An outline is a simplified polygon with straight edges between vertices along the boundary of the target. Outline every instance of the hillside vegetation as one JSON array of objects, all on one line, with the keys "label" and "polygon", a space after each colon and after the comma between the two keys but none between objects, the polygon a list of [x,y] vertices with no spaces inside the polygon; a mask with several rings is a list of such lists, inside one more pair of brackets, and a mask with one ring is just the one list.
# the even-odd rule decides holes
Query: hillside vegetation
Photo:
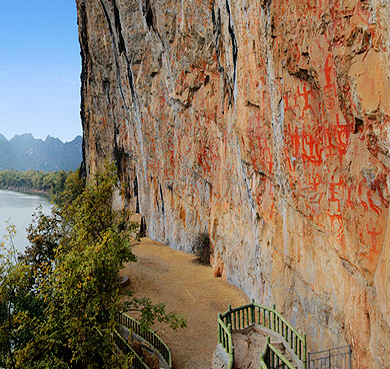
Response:
[{"label": "hillside vegetation", "polygon": [[79,167],[82,160],[82,139],[79,135],[71,142],[64,143],[57,138],[47,136],[45,140],[36,139],[30,134],[17,135],[8,141],[4,136],[0,134],[0,170],[13,169],[21,171],[34,170],[41,170],[45,172],[49,172],[61,170],[69,171],[70,170],[75,170]]},{"label": "hillside vegetation", "polygon": [[115,167],[107,165],[106,170],[93,178],[75,200],[67,196],[62,206],[54,207],[51,215],[47,216],[38,211],[28,231],[30,245],[22,255],[17,256],[13,245],[14,227],[10,224],[8,241],[0,244],[0,369],[57,369],[130,368],[131,357],[116,356],[113,334],[117,312],[138,310],[142,316],[141,322],[146,329],[156,321],[168,323],[174,329],[185,326],[186,322],[183,317],[172,312],[166,312],[164,304],[154,304],[147,298],[134,298],[130,290],[126,292],[127,302],[121,302],[122,291],[118,274],[125,262],[135,262],[136,258],[131,249],[132,241],[130,235],[139,225],[129,221],[130,213],[112,209],[112,199],[118,180]]},{"label": "hillside vegetation", "polygon": [[24,192],[37,192],[55,196],[63,196],[63,192],[69,189],[79,195],[84,184],[84,179],[80,177],[79,168],[78,170],[65,172],[64,170],[51,172],[46,172],[34,170],[23,172],[15,170],[8,170],[0,171],[0,189],[7,189]]}]

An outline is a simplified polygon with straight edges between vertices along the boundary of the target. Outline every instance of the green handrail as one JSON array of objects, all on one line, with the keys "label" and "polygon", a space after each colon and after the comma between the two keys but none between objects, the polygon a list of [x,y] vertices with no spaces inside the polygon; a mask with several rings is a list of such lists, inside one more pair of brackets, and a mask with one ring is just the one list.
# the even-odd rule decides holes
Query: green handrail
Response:
[{"label": "green handrail", "polygon": [[[273,331],[280,335],[284,338],[286,342],[290,344],[290,347],[301,362],[302,362],[304,369],[306,369],[307,365],[307,347],[306,336],[305,334],[301,335],[275,308],[275,304],[273,307],[274,327]],[[260,305],[254,304],[256,306]]]},{"label": "green handrail", "polygon": [[[258,324],[271,330],[282,337],[294,352],[297,357],[302,363],[304,369],[307,369],[307,349],[306,334],[301,335],[276,309],[274,304],[272,308],[271,308],[257,304],[252,301],[252,303],[235,308],[231,308],[231,305],[228,306],[228,310],[224,313],[219,315],[219,332],[224,330],[221,323],[223,323],[225,328],[230,324],[233,330],[237,330],[245,329],[254,325],[254,324]],[[230,352],[226,351],[229,355],[230,358]],[[222,345],[225,351],[226,347]],[[234,363],[234,355],[232,360]]]},{"label": "green handrail", "polygon": [[149,368],[143,361],[130,345],[129,345],[120,333],[115,329],[114,330],[114,337],[115,343],[119,350],[125,355],[130,355],[132,356],[132,360],[131,364],[133,369],[149,369]]},{"label": "green handrail", "polygon": [[270,337],[267,337],[267,342],[261,358],[260,364],[262,369],[274,368],[287,369],[295,369],[295,367],[277,350],[275,346],[270,343]]},{"label": "green handrail", "polygon": [[230,323],[226,326],[223,321],[221,317],[221,314],[219,314],[218,321],[219,325],[218,336],[218,342],[225,350],[228,353],[229,357],[228,369],[233,369],[234,363],[234,348],[232,338],[232,327]]},{"label": "green handrail", "polygon": [[164,341],[154,332],[150,330],[143,330],[141,324],[135,319],[124,313],[120,313],[122,314],[118,314],[118,323],[123,325],[130,330],[131,330],[139,336],[144,339],[156,349],[161,355],[163,357],[169,368],[172,368],[172,358],[171,351]]}]

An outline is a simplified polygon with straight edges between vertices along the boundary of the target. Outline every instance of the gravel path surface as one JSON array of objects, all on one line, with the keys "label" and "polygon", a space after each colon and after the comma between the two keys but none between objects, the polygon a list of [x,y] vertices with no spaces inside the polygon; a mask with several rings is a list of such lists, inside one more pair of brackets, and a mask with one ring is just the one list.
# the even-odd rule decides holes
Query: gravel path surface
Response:
[{"label": "gravel path surface", "polygon": [[226,311],[229,303],[234,307],[246,304],[250,301],[243,292],[220,278],[213,277],[211,267],[200,265],[194,262],[195,256],[174,250],[158,242],[143,237],[141,242],[134,246],[133,251],[139,260],[135,263],[128,263],[121,272],[121,276],[127,275],[130,281],[129,288],[135,292],[136,296],[147,296],[154,302],[166,302],[168,310],[173,310],[187,316],[188,320],[187,328],[175,332],[165,326],[157,325],[153,328],[168,345],[172,351],[174,369],[199,369],[212,368],[212,356],[217,344],[217,313]]}]

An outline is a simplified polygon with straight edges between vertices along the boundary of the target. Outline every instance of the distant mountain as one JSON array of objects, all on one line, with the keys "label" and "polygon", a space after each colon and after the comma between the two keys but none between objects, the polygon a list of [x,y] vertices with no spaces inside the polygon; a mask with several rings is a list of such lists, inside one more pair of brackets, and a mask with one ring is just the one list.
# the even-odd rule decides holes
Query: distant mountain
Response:
[{"label": "distant mountain", "polygon": [[40,139],[35,139],[32,134],[17,135],[9,141],[0,133],[0,170],[10,169],[14,169],[22,171],[31,170],[41,170],[47,172],[64,169],[65,171],[77,169],[80,165],[82,160],[82,139],[79,135],[71,142],[64,143],[57,138],[54,138],[48,135],[44,141]]}]

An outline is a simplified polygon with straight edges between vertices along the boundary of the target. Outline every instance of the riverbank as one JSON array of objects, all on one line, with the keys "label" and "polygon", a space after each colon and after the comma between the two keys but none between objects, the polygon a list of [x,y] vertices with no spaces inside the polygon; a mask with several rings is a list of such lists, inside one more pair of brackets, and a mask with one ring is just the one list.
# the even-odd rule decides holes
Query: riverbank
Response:
[{"label": "riverbank", "polygon": [[52,197],[52,193],[49,191],[41,190],[30,188],[25,187],[7,186],[2,186],[4,187],[0,187],[1,190],[5,190],[28,194],[33,195],[37,195],[45,197],[50,198]]}]

